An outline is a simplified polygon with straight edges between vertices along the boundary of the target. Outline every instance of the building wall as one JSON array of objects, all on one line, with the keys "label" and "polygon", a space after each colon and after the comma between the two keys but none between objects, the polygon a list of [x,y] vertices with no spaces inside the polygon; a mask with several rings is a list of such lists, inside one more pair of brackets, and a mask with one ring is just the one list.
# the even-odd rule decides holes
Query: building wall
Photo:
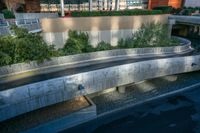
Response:
[{"label": "building wall", "polygon": [[168,19],[168,15],[142,15],[140,16],[123,16],[117,17],[119,16],[107,17],[90,17],[70,18],[48,19],[42,19],[41,21],[41,25],[43,33],[42,34],[45,41],[49,44],[53,44],[57,47],[55,48],[59,48],[63,47],[68,37],[68,32],[69,30],[73,30],[87,32],[90,38],[91,45],[95,47],[99,42],[104,41],[111,44],[111,45],[116,46],[119,39],[124,38],[131,37],[135,30],[136,30],[140,28],[142,24],[153,22],[159,22],[165,24],[167,23]]},{"label": "building wall", "polygon": [[183,0],[169,0],[168,5],[173,7],[176,8],[180,8],[182,5]]},{"label": "building wall", "polygon": [[40,4],[40,0],[25,0],[25,8],[26,12],[40,12],[41,9]]},{"label": "building wall", "polygon": [[6,0],[4,1],[6,5],[9,10],[13,10],[14,11],[18,8],[19,4],[25,4],[25,1],[23,0]]},{"label": "building wall", "polygon": [[184,6],[189,7],[200,7],[200,0],[185,0],[185,2]]},{"label": "building wall", "polygon": [[147,8],[152,9],[155,7],[160,6],[171,6],[175,8],[180,8],[182,4],[183,0],[149,0],[149,7]]}]

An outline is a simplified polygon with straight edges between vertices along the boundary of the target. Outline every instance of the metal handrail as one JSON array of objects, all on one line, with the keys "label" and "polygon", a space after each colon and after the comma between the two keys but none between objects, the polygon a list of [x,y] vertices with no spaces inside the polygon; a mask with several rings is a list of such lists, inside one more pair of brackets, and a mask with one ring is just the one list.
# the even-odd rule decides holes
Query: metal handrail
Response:
[{"label": "metal handrail", "polygon": [[0,27],[9,27],[10,25],[8,22],[8,21],[1,19],[0,20]]},{"label": "metal handrail", "polygon": [[16,20],[15,22],[17,26],[24,25],[28,25],[37,24],[41,23],[39,21],[39,19],[18,19],[20,20]]}]

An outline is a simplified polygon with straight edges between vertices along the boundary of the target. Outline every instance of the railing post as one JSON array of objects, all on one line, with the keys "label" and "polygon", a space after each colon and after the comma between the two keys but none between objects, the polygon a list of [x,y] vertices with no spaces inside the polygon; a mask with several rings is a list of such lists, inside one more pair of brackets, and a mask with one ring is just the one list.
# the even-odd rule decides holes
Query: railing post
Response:
[{"label": "railing post", "polygon": [[65,16],[64,7],[64,0],[60,0],[61,10],[61,16],[64,17]]},{"label": "railing post", "polygon": [[93,9],[93,1],[91,0],[89,0],[89,11],[92,11]]},{"label": "railing post", "polygon": [[119,9],[119,0],[115,0],[115,10],[118,11]]},{"label": "railing post", "polygon": [[168,38],[171,38],[171,35],[173,26],[176,22],[174,19],[168,19]]}]

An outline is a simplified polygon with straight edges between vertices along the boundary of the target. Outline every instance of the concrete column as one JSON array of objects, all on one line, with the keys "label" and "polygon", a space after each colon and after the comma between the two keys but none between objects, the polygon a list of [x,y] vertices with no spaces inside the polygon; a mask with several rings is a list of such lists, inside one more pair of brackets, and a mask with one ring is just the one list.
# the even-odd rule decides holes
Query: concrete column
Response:
[{"label": "concrete column", "polygon": [[171,38],[172,29],[174,24],[175,24],[175,20],[173,19],[169,19],[168,22],[168,37]]},{"label": "concrete column", "polygon": [[61,15],[62,17],[65,16],[64,7],[64,0],[60,0],[61,11]]},{"label": "concrete column", "polygon": [[124,85],[125,86],[121,86],[117,87],[118,92],[121,93],[125,93],[126,86]]},{"label": "concrete column", "polygon": [[119,0],[115,0],[115,10],[118,11],[119,9]]},{"label": "concrete column", "polygon": [[93,9],[93,4],[92,0],[89,0],[89,11],[92,11]]}]

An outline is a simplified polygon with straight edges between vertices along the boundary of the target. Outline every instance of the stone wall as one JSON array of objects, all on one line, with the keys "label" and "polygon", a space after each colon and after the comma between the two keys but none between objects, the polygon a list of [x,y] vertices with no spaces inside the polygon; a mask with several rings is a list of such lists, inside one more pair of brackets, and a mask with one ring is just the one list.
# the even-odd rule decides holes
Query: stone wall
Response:
[{"label": "stone wall", "polygon": [[75,65],[79,63],[83,64],[86,63],[92,63],[92,61],[105,60],[105,59],[116,60],[121,60],[128,57],[132,57],[147,56],[152,56],[161,55],[166,56],[170,54],[172,55],[174,54],[191,52],[191,42],[188,40],[182,38],[178,38],[181,40],[182,44],[181,46],[171,47],[167,47],[147,48],[141,48],[127,49],[123,49],[104,51],[96,52],[81,54],[67,56],[59,57],[52,58],[51,60],[45,61],[42,63],[38,63],[35,61],[33,61],[29,63],[22,63],[10,65],[8,66],[0,67],[0,78],[5,77],[11,75],[32,71],[33,74],[44,73],[48,73],[53,71],[57,71],[59,66],[70,65]]},{"label": "stone wall", "polygon": [[42,19],[41,22],[41,26],[43,31],[42,35],[45,41],[49,44],[53,44],[58,48],[62,48],[64,45],[68,37],[68,31],[71,30],[86,32],[89,34],[91,45],[95,47],[99,42],[104,41],[114,46],[117,45],[118,40],[122,38],[126,38],[131,36],[136,30],[140,28],[143,23],[158,22],[165,24],[167,23],[168,19],[168,15],[141,15],[137,16],[120,16],[98,17],[88,17],[70,18],[48,19]]},{"label": "stone wall", "polygon": [[[137,82],[148,79],[169,75],[182,73],[200,70],[200,57],[198,54],[197,56],[193,56],[170,58],[144,61],[122,65],[101,69],[91,71],[57,78],[39,82],[18,87],[6,90],[0,92],[0,121],[31,111],[37,109],[60,102],[70,99],[77,96],[90,94],[101,91],[105,89]],[[78,87],[81,84],[86,88],[82,90],[79,90]]]}]

